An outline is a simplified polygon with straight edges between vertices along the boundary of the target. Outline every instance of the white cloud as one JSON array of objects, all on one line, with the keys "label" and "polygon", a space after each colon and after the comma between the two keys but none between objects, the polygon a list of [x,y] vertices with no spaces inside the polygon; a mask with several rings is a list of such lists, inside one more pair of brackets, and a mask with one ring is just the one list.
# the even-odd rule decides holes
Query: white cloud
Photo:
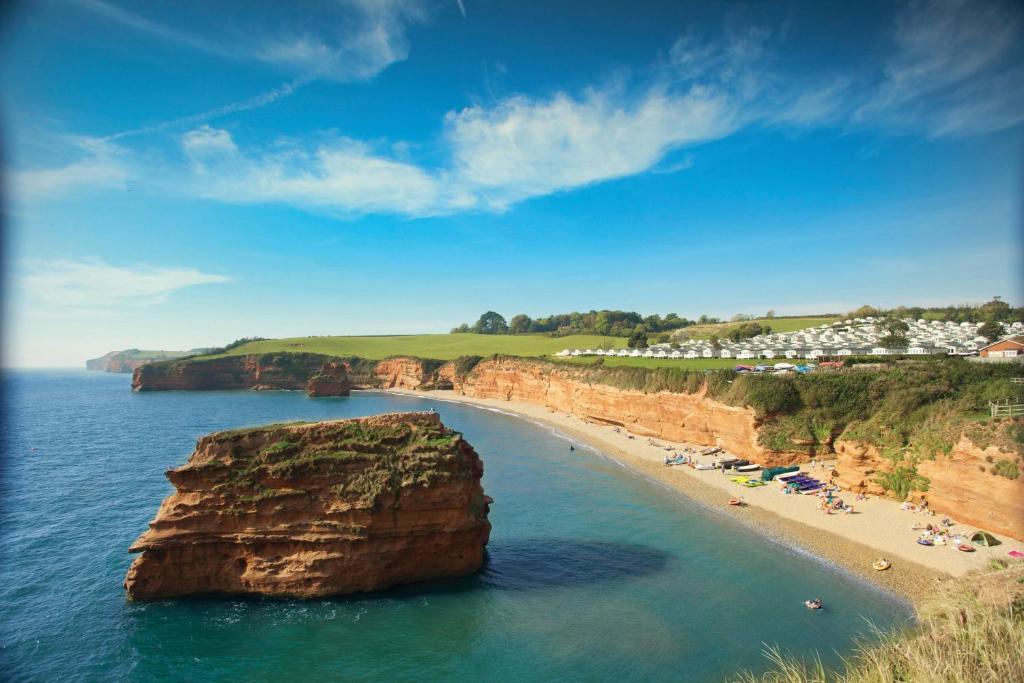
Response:
[{"label": "white cloud", "polygon": [[191,187],[200,196],[241,203],[279,202],[345,214],[379,212],[416,216],[435,215],[475,208],[502,210],[517,201],[651,170],[670,150],[719,138],[735,127],[735,113],[726,96],[700,86],[679,94],[653,88],[632,104],[622,90],[592,91],[577,99],[561,93],[545,101],[520,96],[509,98],[491,108],[473,107],[446,115],[444,140],[451,152],[451,164],[436,170],[380,154],[364,143],[339,136],[309,149],[300,142],[263,152],[241,152],[227,131],[206,126],[186,133],[181,142],[195,175]]},{"label": "white cloud", "polygon": [[343,81],[370,79],[392,64],[405,60],[410,52],[406,33],[409,27],[427,19],[426,3],[422,0],[340,0],[332,4],[321,4],[316,8],[320,14],[313,20],[307,20],[302,13],[289,13],[287,21],[268,26],[253,26],[262,13],[246,13],[236,18],[230,33],[222,26],[212,27],[204,33],[194,26],[188,31],[180,30],[102,0],[73,0],[81,7],[129,28],[186,47],[233,60],[263,62],[304,78],[312,77]]},{"label": "white cloud", "polygon": [[446,115],[446,137],[453,154],[452,179],[496,209],[523,199],[648,171],[672,149],[715,139],[728,134],[736,125],[736,114],[725,94],[695,86],[683,94],[675,94],[662,89],[652,89],[632,104],[624,93],[591,91],[578,100],[561,93],[546,101],[536,101],[522,96],[510,98],[491,108],[473,107]]},{"label": "white cloud", "polygon": [[228,132],[207,126],[187,133],[181,141],[195,174],[192,184],[193,192],[205,197],[239,203],[281,202],[307,208],[345,214],[379,212],[419,215],[426,215],[445,211],[468,199],[448,191],[441,178],[420,167],[375,153],[368,145],[345,138],[334,138],[310,150],[299,144],[246,155],[239,151]]},{"label": "white cloud", "polygon": [[116,147],[98,140],[77,137],[71,142],[79,158],[58,166],[46,168],[12,170],[8,174],[12,198],[16,201],[47,200],[87,190],[108,189],[124,189],[129,173],[121,151]]},{"label": "white cloud", "polygon": [[981,133],[1008,127],[1024,120],[1024,69],[1020,66],[1024,53],[1021,34],[1022,16],[1017,8],[997,2],[973,2],[969,0],[930,0],[910,3],[897,17],[893,34],[895,50],[885,65],[883,79],[874,96],[857,110],[856,119],[862,121],[876,121],[900,127],[924,128],[931,136]]},{"label": "white cloud", "polygon": [[100,260],[89,259],[81,260],[58,259],[54,260],[34,260],[26,262],[20,283],[32,303],[50,310],[72,311],[76,309],[89,312],[110,311],[128,306],[147,306],[164,302],[171,293],[187,287],[205,284],[227,282],[228,278],[220,275],[204,273],[195,269],[141,265],[117,267]]}]

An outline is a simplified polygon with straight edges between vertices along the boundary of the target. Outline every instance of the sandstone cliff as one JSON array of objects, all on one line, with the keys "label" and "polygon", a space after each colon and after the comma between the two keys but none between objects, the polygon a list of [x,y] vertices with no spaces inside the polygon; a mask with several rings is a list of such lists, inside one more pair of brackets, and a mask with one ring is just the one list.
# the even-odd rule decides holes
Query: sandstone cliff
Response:
[{"label": "sandstone cliff", "polygon": [[135,391],[245,389],[268,390],[306,390],[313,396],[347,396],[350,389],[399,388],[433,388],[435,384],[435,370],[441,362],[404,357],[373,361],[357,358],[341,358],[310,353],[267,353],[263,354],[235,355],[209,359],[190,359],[145,364],[135,370],[132,386]]},{"label": "sandstone cliff", "polygon": [[529,402],[590,421],[622,427],[636,434],[673,441],[682,441],[708,445],[716,445],[766,465],[792,461],[805,456],[801,454],[770,452],[758,443],[758,421],[752,409],[727,405],[709,398],[704,390],[691,394],[662,391],[651,393],[586,382],[584,374],[572,366],[561,366],[513,358],[499,357],[481,361],[467,373],[460,375],[442,367],[438,375],[450,378],[456,391],[467,396]]},{"label": "sandstone cliff", "polygon": [[147,364],[137,368],[133,377],[132,389],[138,391],[239,389],[276,390],[310,390],[310,380],[317,379],[314,385],[321,396],[334,387],[335,392],[330,395],[347,395],[347,388],[340,394],[343,375],[348,378],[348,367],[343,360],[317,354],[299,353],[233,355],[210,359],[190,359]]},{"label": "sandstone cliff", "polygon": [[[997,447],[980,448],[964,435],[955,444],[949,454],[936,453],[933,459],[923,459],[916,463],[916,471],[928,480],[928,491],[913,492],[910,497],[916,503],[923,497],[935,512],[990,531],[1024,539],[1024,477],[1011,479],[991,473],[992,463],[1005,459],[1015,459],[1016,455],[1004,452]],[[886,491],[876,482],[880,474],[893,471],[893,464],[870,445],[850,441],[837,444],[837,482],[845,489],[881,495]]]},{"label": "sandstone cliff", "polygon": [[479,570],[491,527],[487,517],[489,500],[481,490],[482,463],[473,448],[432,413],[407,413],[351,420],[274,426],[214,434],[201,438],[185,466],[166,473],[176,490],[163,503],[149,529],[129,549],[139,554],[124,580],[128,598],[141,600],[205,593],[244,593],[305,598],[384,589],[398,584],[462,575]]}]

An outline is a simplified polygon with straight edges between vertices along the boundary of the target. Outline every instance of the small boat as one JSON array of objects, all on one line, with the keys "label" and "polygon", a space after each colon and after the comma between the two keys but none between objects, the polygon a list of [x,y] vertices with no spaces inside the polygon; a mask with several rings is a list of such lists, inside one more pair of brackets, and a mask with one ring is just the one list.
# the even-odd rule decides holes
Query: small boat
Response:
[{"label": "small boat", "polygon": [[804,602],[805,607],[809,609],[816,610],[822,609],[823,606],[821,600],[816,598],[817,599],[811,599]]},{"label": "small boat", "polygon": [[705,455],[712,455],[717,453],[721,451],[722,449],[718,447],[710,447],[704,449],[700,451],[700,454]]},{"label": "small boat", "polygon": [[734,468],[738,471],[743,472],[750,472],[759,470],[761,466],[756,464],[746,464],[748,465],[744,465]]},{"label": "small boat", "polygon": [[742,498],[733,498],[728,501],[729,506],[742,506],[747,505]]},{"label": "small boat", "polygon": [[875,560],[872,564],[872,568],[878,571],[885,571],[891,567],[891,563],[885,558],[880,558]]},{"label": "small boat", "polygon": [[917,543],[924,546],[933,546],[934,544],[932,540],[930,539],[923,538],[919,538],[918,540],[917,538]]},{"label": "small boat", "polygon": [[968,544],[964,543],[957,546],[958,550],[969,553],[975,552],[975,548]]},{"label": "small boat", "polygon": [[715,465],[708,463],[697,464],[694,468],[698,470],[714,470],[716,469]]}]

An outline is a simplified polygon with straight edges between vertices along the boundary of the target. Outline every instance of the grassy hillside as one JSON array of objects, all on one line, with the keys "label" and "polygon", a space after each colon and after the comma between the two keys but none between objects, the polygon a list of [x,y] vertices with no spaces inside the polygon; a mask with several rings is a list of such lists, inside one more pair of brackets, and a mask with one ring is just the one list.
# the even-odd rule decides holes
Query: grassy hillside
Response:
[{"label": "grassy hillside", "polygon": [[459,334],[398,335],[394,336],[331,336],[276,339],[250,342],[213,357],[256,353],[301,352],[340,356],[356,356],[369,359],[382,359],[390,356],[403,355],[444,360],[449,360],[462,356],[487,356],[495,354],[526,356],[550,355],[566,348],[624,347],[627,339],[592,335],[578,335],[555,338],[538,335],[485,335],[467,333]]},{"label": "grassy hillside", "polygon": [[559,358],[557,362],[564,362],[579,365],[613,367],[668,368],[678,368],[692,370],[727,369],[731,370],[738,364],[748,364],[786,362],[791,362],[784,359],[778,359],[766,361],[711,358],[681,359],[636,358],[628,357],[604,357],[584,356],[582,357]]},{"label": "grassy hillside", "polygon": [[685,335],[692,339],[708,339],[713,335],[724,336],[733,328],[748,322],[755,322],[763,325],[769,325],[775,333],[791,332],[824,324],[830,324],[841,319],[837,317],[803,317],[777,318],[760,318],[750,321],[689,326],[673,334],[678,335]]}]

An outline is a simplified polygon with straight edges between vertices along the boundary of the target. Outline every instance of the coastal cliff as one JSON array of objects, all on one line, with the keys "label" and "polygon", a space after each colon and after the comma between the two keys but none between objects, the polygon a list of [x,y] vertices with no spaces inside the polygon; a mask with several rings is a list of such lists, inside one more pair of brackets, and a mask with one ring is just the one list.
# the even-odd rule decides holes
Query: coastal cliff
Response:
[{"label": "coastal cliff", "polygon": [[661,439],[719,446],[766,465],[791,462],[801,457],[800,453],[780,453],[769,451],[758,443],[759,422],[753,409],[728,405],[710,398],[705,387],[701,387],[694,394],[665,391],[647,392],[587,381],[585,372],[572,366],[561,366],[505,357],[481,360],[467,373],[461,375],[443,367],[438,374],[450,378],[455,390],[465,396],[527,402],[593,422],[621,427],[635,434]]},{"label": "coastal cliff", "polygon": [[[1024,477],[1009,478],[992,473],[993,462],[1015,460],[1018,456],[993,445],[982,448],[964,434],[953,446],[948,454],[938,452],[916,463],[913,471],[927,482],[926,491],[916,491],[912,496],[916,503],[923,498],[933,511],[991,531],[1024,540]],[[883,496],[887,491],[878,482],[883,475],[893,476],[897,467],[891,460],[882,456],[874,446],[853,441],[837,443],[837,483],[844,489]]]},{"label": "coastal cliff", "polygon": [[144,364],[183,357],[189,354],[204,351],[200,349],[195,349],[191,351],[144,351],[137,349],[129,349],[120,351],[112,351],[98,358],[86,360],[86,369],[96,371],[102,371],[114,373],[131,373]]},{"label": "coastal cliff", "polygon": [[[997,422],[983,427],[963,421],[963,413],[947,409],[929,422],[915,418],[934,401],[961,394],[984,396],[1003,390],[1013,369],[971,366],[923,365],[798,378],[742,376],[729,373],[578,365],[515,357],[466,357],[443,363],[402,356],[383,360],[344,359],[331,372],[337,383],[308,380],[312,375],[324,376],[324,356],[293,354],[313,358],[289,367],[304,369],[289,381],[258,383],[255,375],[276,377],[278,362],[250,356],[232,356],[232,368],[246,367],[244,383],[215,365],[201,371],[190,388],[303,388],[319,396],[325,383],[341,393],[346,373],[350,388],[452,389],[467,397],[526,402],[595,423],[618,426],[632,433],[668,441],[717,446],[766,467],[836,457],[837,482],[846,489],[902,499],[925,494],[932,510],[1017,538],[1024,538],[1024,462],[1020,447],[1024,424]],[[144,366],[136,372],[135,385],[137,389],[184,388],[168,369],[175,362]],[[967,397],[964,406],[980,400]]]},{"label": "coastal cliff", "polygon": [[403,357],[374,361],[352,357],[342,358],[310,353],[267,353],[263,354],[233,355],[205,359],[201,358],[149,363],[136,368],[131,387],[136,391],[249,389],[256,390],[305,390],[312,396],[345,396],[353,389],[400,388],[433,388],[437,368],[442,362]]},{"label": "coastal cliff", "polygon": [[129,599],[144,600],[204,593],[253,594],[306,598],[380,590],[394,585],[468,574],[480,569],[490,530],[489,501],[480,484],[484,466],[473,448],[457,433],[446,428],[435,413],[405,413],[350,420],[272,426],[212,434],[200,439],[186,465],[166,473],[176,491],[164,501],[149,529],[129,549],[140,554],[129,570],[124,583]]}]

